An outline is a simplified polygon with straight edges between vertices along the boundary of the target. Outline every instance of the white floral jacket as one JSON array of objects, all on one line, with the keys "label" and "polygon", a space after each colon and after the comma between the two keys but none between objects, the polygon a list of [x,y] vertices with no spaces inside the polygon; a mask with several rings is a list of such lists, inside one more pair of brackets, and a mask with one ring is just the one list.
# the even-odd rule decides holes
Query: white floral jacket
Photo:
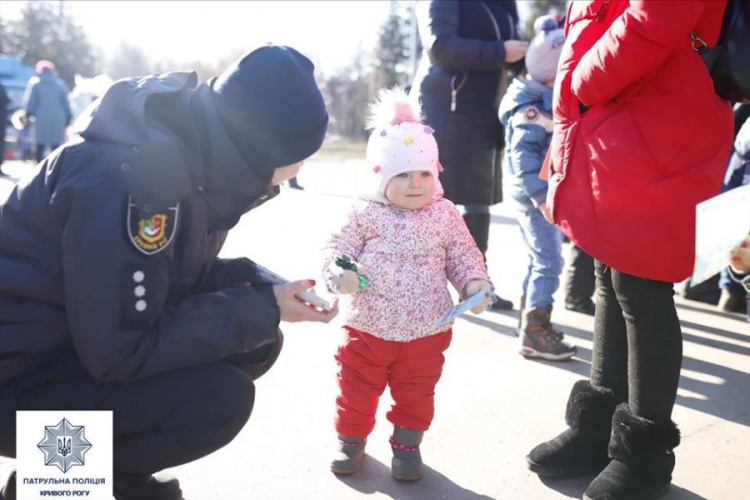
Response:
[{"label": "white floral jacket", "polygon": [[445,331],[449,326],[435,327],[439,319],[454,305],[447,286],[449,280],[462,296],[466,284],[474,279],[490,281],[482,257],[455,204],[439,196],[420,210],[408,210],[375,201],[364,201],[353,207],[343,227],[331,237],[324,249],[326,257],[323,272],[339,257],[344,255],[366,268],[369,284],[367,288],[355,294],[341,296],[342,314],[346,325],[386,340],[406,342]]}]

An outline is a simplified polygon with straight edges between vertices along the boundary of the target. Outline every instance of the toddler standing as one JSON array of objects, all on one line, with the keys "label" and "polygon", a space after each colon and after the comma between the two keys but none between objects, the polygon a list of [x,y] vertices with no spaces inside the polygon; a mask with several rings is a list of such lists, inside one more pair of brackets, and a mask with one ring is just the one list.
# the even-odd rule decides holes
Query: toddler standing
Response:
[{"label": "toddler standing", "polygon": [[441,375],[445,352],[451,341],[451,324],[438,326],[438,320],[454,305],[447,286],[449,280],[463,299],[483,290],[483,300],[471,310],[478,315],[491,304],[493,294],[482,256],[454,204],[443,197],[438,178],[438,150],[432,129],[421,122],[420,109],[401,90],[382,91],[378,100],[371,108],[370,126],[373,130],[367,145],[367,166],[377,187],[373,199],[362,202],[351,211],[343,228],[331,238],[326,248],[327,283],[331,292],[347,296],[344,308],[344,338],[336,356],[339,367],[335,426],[339,436],[339,451],[330,468],[336,474],[354,474],[361,462],[367,437],[373,429],[378,401],[386,386],[390,387],[394,403],[386,416],[395,426],[390,442],[393,450],[392,474],[398,480],[418,480],[423,473],[419,445],[434,415],[434,388]]},{"label": "toddler standing", "polygon": [[547,182],[538,177],[551,140],[553,123],[552,114],[552,93],[559,59],[564,41],[564,31],[558,28],[558,23],[552,16],[541,16],[534,24],[536,34],[530,45],[525,59],[528,75],[526,80],[514,79],[500,105],[500,119],[506,130],[506,144],[507,164],[511,179],[510,195],[516,203],[517,219],[529,257],[529,265],[523,284],[520,331],[520,352],[523,356],[553,360],[567,360],[576,353],[576,348],[562,342],[562,335],[554,330],[550,320],[554,293],[559,286],[563,263],[561,251],[562,236],[557,227],[549,221],[551,217],[545,215],[546,210]]}]

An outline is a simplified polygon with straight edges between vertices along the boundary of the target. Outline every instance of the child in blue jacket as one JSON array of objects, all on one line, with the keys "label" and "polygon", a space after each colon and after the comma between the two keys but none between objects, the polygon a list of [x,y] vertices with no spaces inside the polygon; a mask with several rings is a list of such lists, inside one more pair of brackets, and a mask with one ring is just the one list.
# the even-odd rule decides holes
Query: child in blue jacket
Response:
[{"label": "child in blue jacket", "polygon": [[512,184],[510,194],[517,207],[517,218],[530,260],[528,270],[524,280],[520,332],[520,354],[526,357],[560,360],[570,359],[576,352],[576,348],[562,341],[562,334],[555,331],[550,320],[554,293],[559,285],[564,262],[561,253],[562,235],[554,224],[550,223],[546,205],[547,182],[538,177],[551,140],[553,123],[552,114],[552,92],[559,58],[564,40],[564,32],[560,29],[556,20],[550,16],[541,16],[534,24],[536,34],[530,45],[526,58],[527,78],[513,80],[501,103],[499,111],[500,119],[506,131],[507,166]]}]

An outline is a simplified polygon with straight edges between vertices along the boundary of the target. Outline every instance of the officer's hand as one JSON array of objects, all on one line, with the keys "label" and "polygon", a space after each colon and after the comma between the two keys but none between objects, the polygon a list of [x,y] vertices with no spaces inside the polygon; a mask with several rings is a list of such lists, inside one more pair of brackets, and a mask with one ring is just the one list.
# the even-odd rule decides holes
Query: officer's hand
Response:
[{"label": "officer's hand", "polygon": [[485,311],[493,302],[494,295],[493,293],[494,287],[488,281],[482,280],[473,280],[468,283],[465,288],[465,296],[469,297],[482,290],[486,293],[485,294],[481,302],[470,310],[475,314],[479,314]]},{"label": "officer's hand", "polygon": [[299,322],[308,321],[329,323],[338,313],[338,301],[333,302],[331,311],[319,310],[312,306],[301,301],[295,297],[295,295],[306,290],[310,290],[315,283],[313,280],[300,280],[284,284],[276,285],[273,288],[280,314],[281,321],[290,322]]}]

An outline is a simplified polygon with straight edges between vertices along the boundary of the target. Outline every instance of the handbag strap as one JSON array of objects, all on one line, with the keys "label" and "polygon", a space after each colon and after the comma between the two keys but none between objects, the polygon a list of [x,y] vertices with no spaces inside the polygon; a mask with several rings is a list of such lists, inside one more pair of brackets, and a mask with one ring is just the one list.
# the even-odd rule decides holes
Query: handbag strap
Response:
[{"label": "handbag strap", "polygon": [[[450,108],[451,112],[455,112],[457,105],[457,97],[458,93],[462,88],[466,82],[468,76],[467,72],[463,72],[461,76],[461,81],[456,85],[457,75],[453,75],[450,82],[451,92],[451,103]],[[485,10],[491,21],[498,41],[502,41],[502,38],[498,22],[491,10],[484,1],[480,0],[480,4]],[[513,30],[513,24],[511,21],[511,30]]]}]

